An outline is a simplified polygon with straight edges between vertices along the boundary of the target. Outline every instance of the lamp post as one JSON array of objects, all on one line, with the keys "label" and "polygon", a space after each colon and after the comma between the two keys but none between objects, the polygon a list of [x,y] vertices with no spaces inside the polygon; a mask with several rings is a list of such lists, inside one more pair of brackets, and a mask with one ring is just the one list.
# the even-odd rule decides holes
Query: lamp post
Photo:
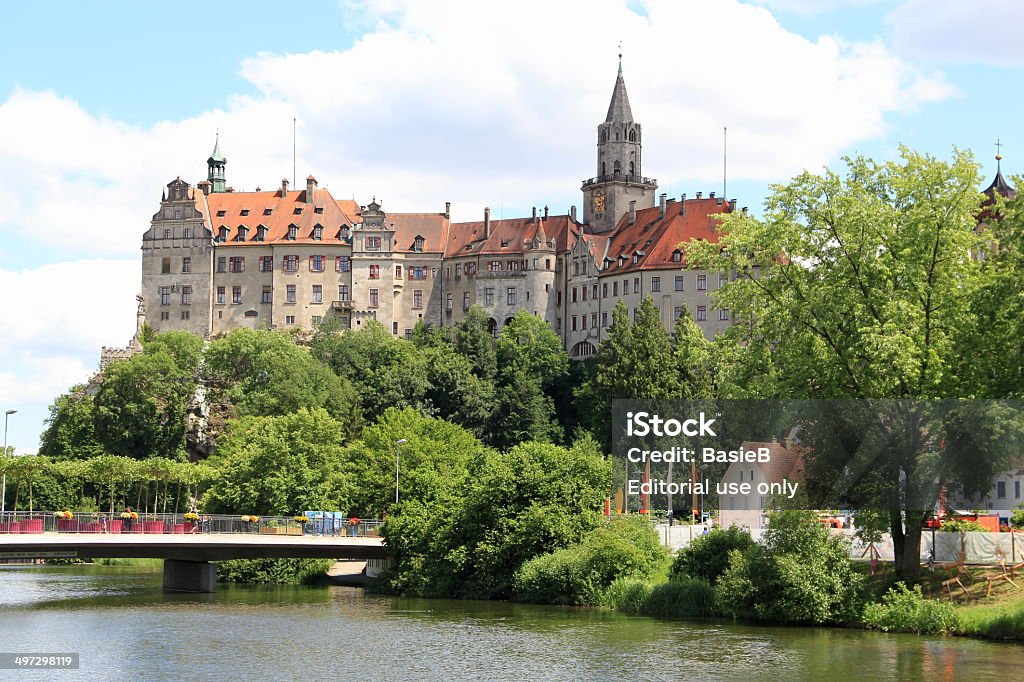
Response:
[{"label": "lamp post", "polygon": [[[2,478],[2,487],[0,487],[0,514],[5,513],[6,487],[6,468],[5,466]],[[6,460],[7,454],[7,442],[8,420],[10,416],[18,411],[14,409],[9,409],[5,411],[4,439],[3,455]]]},{"label": "lamp post", "polygon": [[399,446],[408,442],[405,438],[396,441],[395,445],[396,455],[396,472],[395,495],[395,500],[396,506],[399,501],[399,483],[400,461],[400,451]]}]

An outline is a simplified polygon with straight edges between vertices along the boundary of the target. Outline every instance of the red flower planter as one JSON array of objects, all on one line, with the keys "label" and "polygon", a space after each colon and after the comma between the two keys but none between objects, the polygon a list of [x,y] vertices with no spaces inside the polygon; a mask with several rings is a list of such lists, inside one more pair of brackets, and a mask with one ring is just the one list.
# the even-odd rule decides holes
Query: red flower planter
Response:
[{"label": "red flower planter", "polygon": [[40,534],[44,532],[44,523],[43,519],[30,519],[28,520],[24,520],[20,522],[20,532],[24,534]]},{"label": "red flower planter", "polygon": [[[57,518],[56,523],[58,532],[79,532],[79,523],[74,519],[65,519]],[[87,526],[90,524],[83,524]]]},{"label": "red flower planter", "polygon": [[123,520],[119,519],[114,519],[107,522],[109,532],[112,533],[118,534],[122,533]]},{"label": "red flower planter", "polygon": [[175,523],[173,526],[173,534],[185,534],[185,523]]},{"label": "red flower planter", "polygon": [[154,521],[145,521],[141,522],[142,532],[148,534],[163,534],[165,522],[162,520],[156,520]]},{"label": "red flower planter", "polygon": [[6,522],[4,523],[0,523],[0,533],[7,534],[20,534],[20,522]]}]

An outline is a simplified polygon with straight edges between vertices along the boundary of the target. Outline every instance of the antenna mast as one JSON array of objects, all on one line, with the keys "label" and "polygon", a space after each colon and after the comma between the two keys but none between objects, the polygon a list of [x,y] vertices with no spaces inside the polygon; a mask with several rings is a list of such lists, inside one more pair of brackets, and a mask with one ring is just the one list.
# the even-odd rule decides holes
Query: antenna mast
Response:
[{"label": "antenna mast", "polygon": [[297,118],[293,117],[293,184],[292,182],[293,187],[297,187],[296,158],[296,119]]},{"label": "antenna mast", "polygon": [[726,202],[728,201],[727,188],[727,127],[723,126],[723,198]]}]

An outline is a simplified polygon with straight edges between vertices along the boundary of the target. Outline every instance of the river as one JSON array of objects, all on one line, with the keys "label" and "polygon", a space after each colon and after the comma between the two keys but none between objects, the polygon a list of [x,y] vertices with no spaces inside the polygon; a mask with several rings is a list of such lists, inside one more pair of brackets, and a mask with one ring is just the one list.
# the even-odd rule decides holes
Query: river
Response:
[{"label": "river", "polygon": [[377,597],[346,587],[222,587],[213,595],[163,594],[157,568],[89,566],[47,567],[0,567],[0,652],[81,653],[79,671],[0,672],[0,679],[391,680],[787,680],[926,680],[930,681],[1019,679],[1024,667],[1024,646],[955,638],[931,638],[836,629],[753,627],[722,623],[692,623],[629,617],[605,611],[498,603]]}]

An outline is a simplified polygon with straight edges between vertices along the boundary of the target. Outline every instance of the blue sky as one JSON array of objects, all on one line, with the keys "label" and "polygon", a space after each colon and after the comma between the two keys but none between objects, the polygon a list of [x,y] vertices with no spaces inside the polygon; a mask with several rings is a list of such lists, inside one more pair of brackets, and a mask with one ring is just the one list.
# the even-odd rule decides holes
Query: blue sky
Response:
[{"label": "blue sky", "polygon": [[594,142],[613,85],[618,41],[634,115],[644,127],[644,171],[671,195],[722,190],[722,126],[729,126],[729,195],[757,212],[772,182],[784,182],[799,171],[837,165],[842,155],[861,153],[881,159],[894,157],[899,143],[946,158],[954,146],[974,150],[986,183],[994,172],[995,140],[1001,138],[1008,174],[1024,168],[1019,116],[1024,104],[1024,43],[1013,32],[1024,24],[1024,4],[1008,0],[629,0],[485,2],[388,0],[313,1],[296,5],[278,2],[178,3],[172,6],[135,2],[17,4],[4,8],[7,31],[0,50],[0,223],[0,305],[6,314],[0,333],[0,409],[14,409],[8,441],[22,451],[35,451],[50,401],[95,371],[101,346],[125,346],[134,329],[134,297],[138,289],[140,240],[166,183],[179,175],[192,183],[201,178],[218,128],[228,161],[228,182],[240,190],[274,186],[292,174],[292,118],[297,120],[298,177],[312,173],[338,197],[382,198],[385,210],[440,211],[451,200],[455,220],[478,219],[486,205],[501,216],[523,215],[544,204],[557,213],[580,204],[579,181],[595,173]]}]

